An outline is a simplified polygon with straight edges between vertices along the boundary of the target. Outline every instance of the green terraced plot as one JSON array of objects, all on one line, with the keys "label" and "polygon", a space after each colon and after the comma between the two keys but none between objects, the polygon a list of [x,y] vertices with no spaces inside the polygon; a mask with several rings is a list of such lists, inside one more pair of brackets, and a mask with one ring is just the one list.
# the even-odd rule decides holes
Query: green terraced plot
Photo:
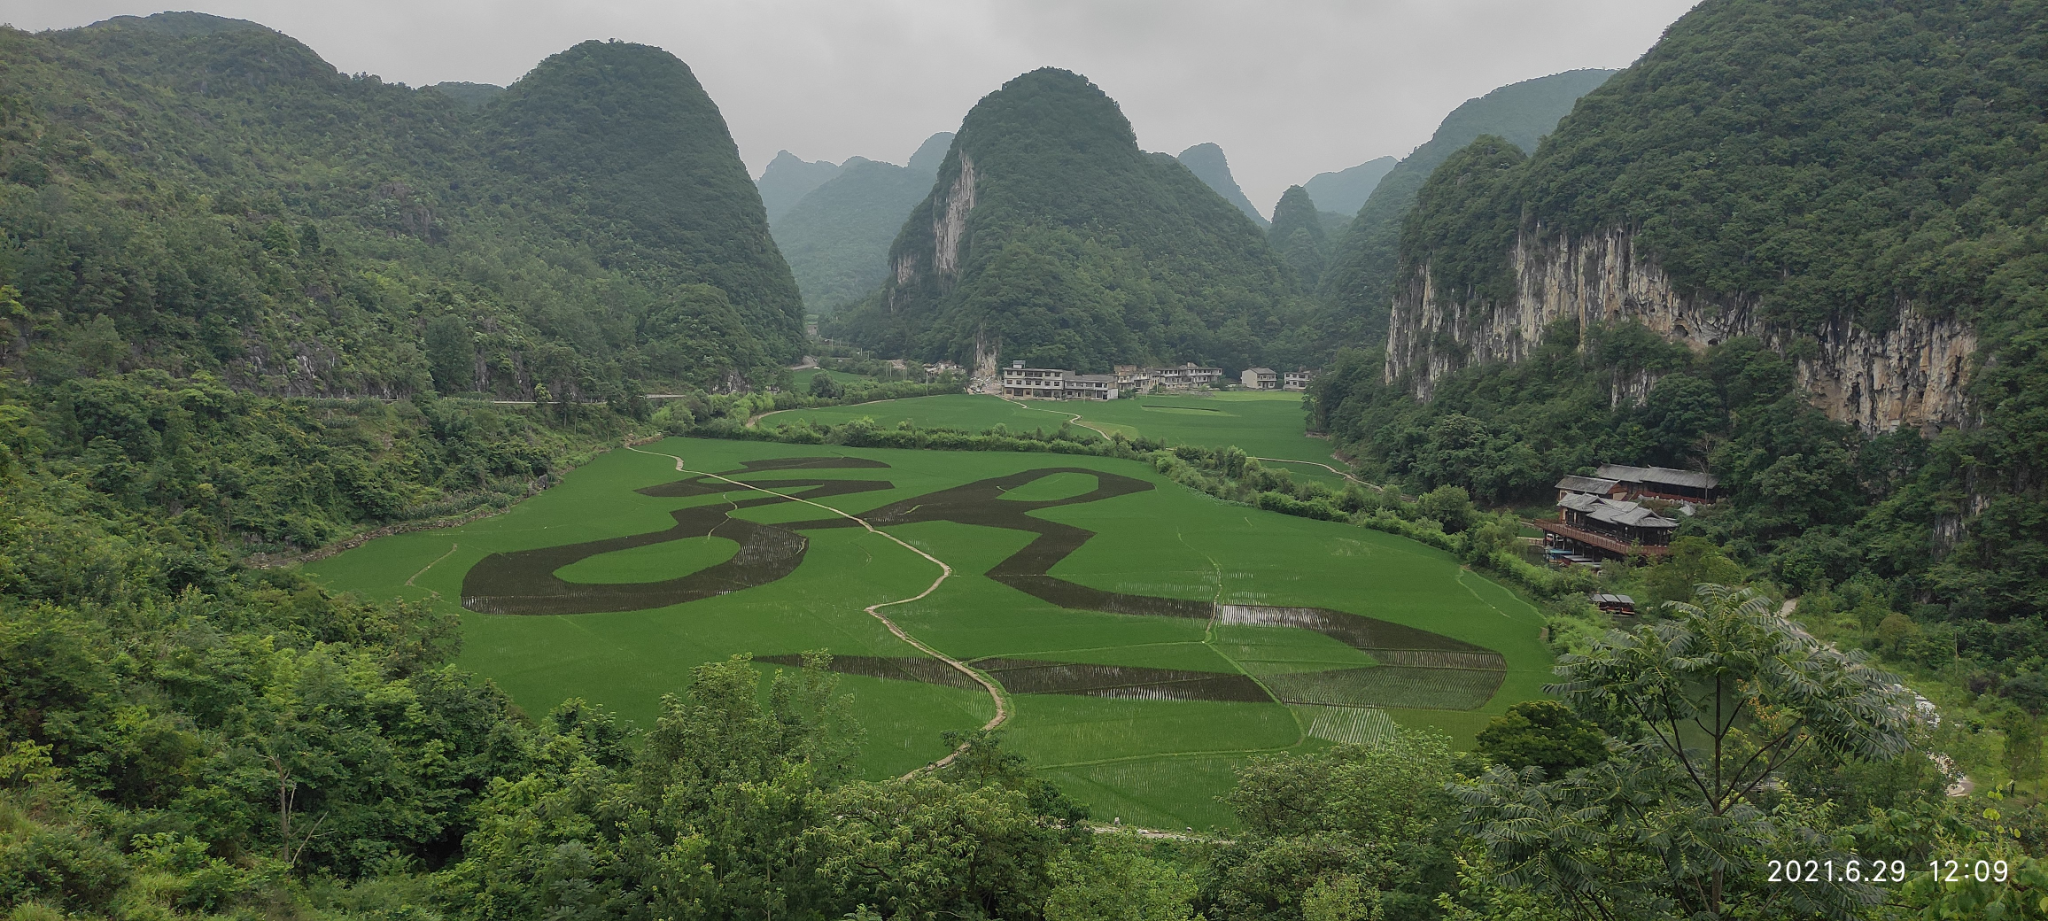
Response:
[{"label": "green terraced plot", "polygon": [[934,563],[836,513],[852,513],[953,567],[954,574],[923,599],[882,609],[910,635],[991,675],[1010,691],[1009,745],[1103,816],[1160,828],[1227,824],[1216,799],[1245,757],[1373,737],[1390,725],[1436,726],[1464,740],[1511,703],[1538,695],[1551,661],[1537,637],[1542,618],[1508,591],[1464,570],[1448,555],[1398,537],[1223,503],[1170,483],[1137,462],[1035,454],[895,451],[674,438],[636,452],[607,453],[508,513],[457,528],[391,536],[311,566],[336,589],[426,601],[462,614],[465,666],[499,683],[529,712],[542,713],[571,696],[597,701],[646,726],[663,696],[684,689],[691,667],[743,652],[780,669],[808,650],[830,650],[867,732],[863,768],[874,777],[900,774],[945,753],[941,732],[976,728],[995,713],[982,688],[897,638],[864,608],[922,593],[940,574]]}]

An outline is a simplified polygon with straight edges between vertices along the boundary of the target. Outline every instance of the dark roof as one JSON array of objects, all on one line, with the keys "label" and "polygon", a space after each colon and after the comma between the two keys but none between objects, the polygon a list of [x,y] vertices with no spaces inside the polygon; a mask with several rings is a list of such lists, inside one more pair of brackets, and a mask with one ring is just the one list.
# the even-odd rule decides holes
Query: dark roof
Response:
[{"label": "dark roof", "polygon": [[1554,488],[1572,492],[1605,495],[1617,484],[1616,480],[1573,475],[1569,475],[1560,479]]},{"label": "dark roof", "polygon": [[1662,529],[1678,527],[1677,521],[1660,516],[1650,509],[1635,502],[1621,501],[1580,493],[1576,493],[1562,498],[1556,503],[1557,507],[1582,512],[1597,521],[1629,527]]},{"label": "dark roof", "polygon": [[1622,465],[1602,465],[1596,472],[1595,477],[1617,480],[1621,482],[1680,486],[1697,489],[1712,489],[1718,485],[1718,479],[1711,474],[1660,467],[1637,467]]},{"label": "dark roof", "polygon": [[1596,593],[1591,596],[1591,600],[1596,604],[1605,603],[1611,603],[1633,605],[1634,601],[1631,596],[1608,593]]}]

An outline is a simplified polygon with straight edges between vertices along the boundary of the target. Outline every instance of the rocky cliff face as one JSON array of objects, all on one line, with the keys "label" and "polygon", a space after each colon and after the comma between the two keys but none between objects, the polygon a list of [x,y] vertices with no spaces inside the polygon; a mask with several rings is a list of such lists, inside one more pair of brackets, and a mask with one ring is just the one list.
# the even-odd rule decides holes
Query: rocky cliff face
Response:
[{"label": "rocky cliff face", "polygon": [[[1529,355],[1550,323],[1568,318],[1584,327],[1592,323],[1633,320],[1660,334],[1699,350],[1737,336],[1755,336],[1780,353],[1807,355],[1796,361],[1798,382],[1829,417],[1870,431],[1889,431],[1903,425],[1929,430],[1961,424],[1967,413],[1963,391],[1966,372],[1978,344],[1975,332],[1959,320],[1927,318],[1905,303],[1892,329],[1874,333],[1838,316],[1819,330],[1797,331],[1763,321],[1754,298],[1677,290],[1657,264],[1636,251],[1632,234],[1621,229],[1588,238],[1543,241],[1540,227],[1519,235],[1513,255],[1517,294],[1509,304],[1441,302],[1426,264],[1418,268],[1394,300],[1386,365],[1387,380],[1408,376],[1419,399],[1429,399],[1439,378],[1469,364],[1519,360]],[[1640,400],[1654,378],[1617,381],[1616,402]]]}]

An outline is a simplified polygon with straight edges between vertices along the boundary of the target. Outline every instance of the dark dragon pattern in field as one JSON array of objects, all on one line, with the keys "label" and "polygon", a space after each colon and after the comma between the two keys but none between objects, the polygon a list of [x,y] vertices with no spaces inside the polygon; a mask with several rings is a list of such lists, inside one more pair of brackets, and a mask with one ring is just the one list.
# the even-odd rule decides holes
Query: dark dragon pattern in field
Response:
[{"label": "dark dragon pattern in field", "polygon": [[[1096,536],[1093,532],[1031,515],[1041,509],[1102,501],[1155,488],[1143,480],[1088,468],[1046,467],[981,480],[896,502],[860,515],[875,528],[941,520],[1032,533],[1033,541],[986,572],[987,578],[1062,608],[1128,615],[1196,619],[1228,625],[1288,627],[1318,632],[1364,653],[1378,663],[1372,667],[1289,673],[1258,679],[1242,674],[1017,659],[983,659],[972,663],[1015,693],[1052,693],[1135,699],[1254,701],[1331,705],[1474,709],[1494,695],[1506,673],[1500,653],[1417,628],[1328,609],[1228,604],[1100,590],[1050,575],[1057,564]],[[477,612],[514,615],[561,615],[642,610],[681,604],[775,582],[797,571],[810,544],[805,532],[862,526],[838,514],[779,524],[756,523],[733,514],[744,509],[893,489],[887,480],[759,475],[802,470],[888,469],[881,461],[833,456],[747,461],[737,470],[690,477],[637,491],[651,497],[732,496],[729,502],[688,506],[670,513],[676,525],[664,531],[488,556],[472,567],[463,580],[463,606]],[[571,583],[555,575],[566,566],[596,556],[665,542],[712,536],[734,540],[740,549],[725,562],[663,581],[616,584]],[[933,660],[914,657],[837,656],[831,668],[842,673],[961,686],[967,678]],[[1072,497],[1041,500],[1008,499],[1006,493],[1061,472],[1094,477],[1095,489]],[[761,656],[763,663],[798,664],[800,656]],[[762,492],[735,486],[722,478],[739,478]]]}]

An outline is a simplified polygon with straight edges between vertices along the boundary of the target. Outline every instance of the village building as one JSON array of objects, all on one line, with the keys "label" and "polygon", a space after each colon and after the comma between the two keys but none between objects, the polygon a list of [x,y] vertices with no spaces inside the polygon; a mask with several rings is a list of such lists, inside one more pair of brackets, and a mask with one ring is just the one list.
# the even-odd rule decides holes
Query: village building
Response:
[{"label": "village building", "polygon": [[1169,390],[1184,390],[1209,386],[1223,376],[1223,369],[1212,367],[1203,367],[1190,362],[1176,367],[1153,369],[1152,374],[1158,389]]},{"label": "village building", "polygon": [[1133,365],[1116,365],[1113,370],[1119,390],[1125,393],[1145,394],[1151,392],[1157,384],[1154,369]]},{"label": "village building", "polygon": [[1613,481],[1620,485],[1626,496],[1631,499],[1650,498],[1697,504],[1712,503],[1716,498],[1717,478],[1707,473],[1660,467],[1637,467],[1621,465],[1602,465],[1593,476],[1597,478]]},{"label": "village building", "polygon": [[1280,379],[1278,374],[1271,368],[1257,367],[1247,369],[1242,372],[1240,377],[1242,386],[1247,389],[1258,390],[1276,390],[1280,388]]},{"label": "village building", "polygon": [[[1716,482],[1712,476],[1658,468],[1638,468],[1604,465],[1596,476],[1566,476],[1557,482],[1559,518],[1530,522],[1544,534],[1546,554],[1556,563],[1579,564],[1624,558],[1632,554],[1659,556],[1665,554],[1679,522],[1634,499],[1645,498],[1672,501],[1670,497],[1654,491],[1642,491],[1644,480],[1627,480],[1614,474],[1638,476],[1644,471],[1662,471],[1653,485],[1671,487],[1670,474],[1689,474],[1696,490],[1710,493]],[[1681,512],[1690,513],[1689,504]]]},{"label": "village building", "polygon": [[1103,374],[1079,374],[1063,369],[1025,367],[1023,361],[1013,361],[1010,367],[1003,370],[1002,391],[1004,396],[1020,398],[1114,400],[1120,393],[1116,376]]},{"label": "village building", "polygon": [[1286,372],[1283,376],[1283,389],[1293,391],[1304,391],[1314,376],[1314,372],[1306,370]]},{"label": "village building", "polygon": [[1112,400],[1117,399],[1120,392],[1120,388],[1114,375],[1100,374],[1071,374],[1065,379],[1063,397],[1067,399]]},{"label": "village building", "polygon": [[1002,391],[1004,396],[1049,399],[1059,399],[1064,397],[1064,381],[1069,372],[1063,369],[1033,368],[1026,367],[1022,361],[1015,361],[1002,373]]},{"label": "village building", "polygon": [[1605,593],[1595,593],[1590,596],[1590,600],[1601,612],[1618,615],[1637,615],[1636,604],[1631,596],[1623,594]]}]

